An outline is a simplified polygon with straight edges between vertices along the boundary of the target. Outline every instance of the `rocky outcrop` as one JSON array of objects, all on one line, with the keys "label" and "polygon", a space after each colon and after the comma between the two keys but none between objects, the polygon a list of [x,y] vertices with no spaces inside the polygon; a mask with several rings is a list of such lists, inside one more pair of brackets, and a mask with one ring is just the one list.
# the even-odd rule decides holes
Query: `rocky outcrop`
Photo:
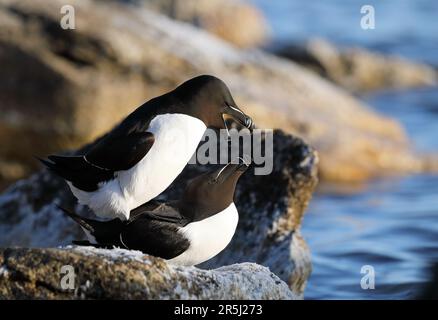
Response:
[{"label": "rocky outcrop", "polygon": [[255,47],[261,45],[266,42],[270,31],[266,20],[262,14],[257,8],[246,1],[240,0],[112,0],[143,7],[162,14],[176,20],[188,23],[205,30],[239,47],[244,48]]},{"label": "rocky outcrop", "polygon": [[[248,170],[238,182],[235,202],[239,212],[239,222],[235,236],[229,246],[216,257],[200,267],[207,268],[216,268],[235,263],[254,262],[267,267],[289,285],[295,297],[301,297],[311,269],[309,250],[300,233],[300,227],[304,212],[317,182],[317,165],[318,159],[315,151],[302,141],[280,131],[274,132],[273,171],[270,175],[253,175],[253,169]],[[76,202],[64,181],[45,170],[35,174],[28,179],[19,181],[0,196],[0,246],[51,247],[70,244],[71,240],[83,238],[81,229],[62,214],[56,205],[74,207]],[[189,165],[167,191],[161,197],[165,199],[178,199],[187,180],[208,169],[204,166]],[[83,206],[76,206],[76,210],[85,216],[90,214]],[[42,253],[56,256],[58,251],[43,251]],[[58,259],[63,260],[72,258],[69,252]],[[243,275],[246,268],[261,268],[244,264]],[[34,256],[40,251],[31,251]]]},{"label": "rocky outcrop", "polygon": [[76,30],[64,30],[60,28],[60,6],[70,2],[63,0],[5,0],[0,3],[0,62],[2,73],[0,80],[0,161],[11,164],[22,163],[24,173],[35,169],[34,155],[43,156],[54,151],[75,148],[96,138],[146,100],[169,90],[191,77],[204,73],[213,74],[223,79],[229,86],[239,105],[254,118],[260,128],[281,128],[288,132],[302,136],[321,152],[321,178],[330,180],[355,181],[390,173],[422,170],[423,162],[413,155],[403,131],[395,121],[378,115],[352,96],[299,65],[256,50],[240,50],[202,30],[139,7],[89,0],[75,3]]},{"label": "rocky outcrop", "polygon": [[339,49],[329,42],[319,39],[314,39],[302,45],[289,45],[276,50],[276,54],[292,60],[310,69],[350,91],[358,93],[360,92],[393,88],[407,88],[420,86],[437,84],[437,73],[432,67],[419,63],[412,62],[399,57],[382,55],[362,48],[347,48]]},{"label": "rocky outcrop", "polygon": [[[167,264],[164,260],[136,252],[119,249],[108,250],[89,248],[79,248],[71,247],[62,249],[0,249],[0,299],[161,299],[295,299],[296,297],[284,282],[266,268],[253,263],[236,264],[211,270],[204,270],[193,267],[176,267]],[[70,280],[72,290],[61,286],[62,277],[68,274],[62,268],[67,265],[73,267],[74,277]]]}]

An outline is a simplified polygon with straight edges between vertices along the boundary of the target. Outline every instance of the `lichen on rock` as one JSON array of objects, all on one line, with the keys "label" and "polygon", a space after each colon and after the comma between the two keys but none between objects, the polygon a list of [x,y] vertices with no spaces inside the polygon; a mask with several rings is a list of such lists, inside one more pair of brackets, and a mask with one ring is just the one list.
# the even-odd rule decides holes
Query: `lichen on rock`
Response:
[{"label": "lichen on rock", "polygon": [[[297,299],[284,282],[266,268],[253,263],[236,264],[212,270],[204,270],[193,267],[177,267],[169,265],[162,259],[122,249],[105,250],[88,247],[70,247],[61,249],[27,249],[23,248],[7,249],[0,249],[0,299],[170,299]],[[63,266],[73,266],[73,276],[71,286],[62,288],[61,281],[66,274],[61,272]]]},{"label": "lichen on rock", "polygon": [[[250,169],[240,178],[236,191],[235,202],[239,212],[239,223],[233,239],[227,248],[216,257],[201,265],[200,268],[214,269],[211,274],[198,268],[188,269],[172,269],[191,273],[193,277],[200,275],[220,279],[220,283],[231,280],[239,284],[249,282],[252,272],[266,275],[267,270],[260,266],[244,263],[249,262],[266,266],[283,281],[289,285],[291,295],[261,291],[252,293],[245,291],[239,292],[239,286],[228,287],[232,291],[214,293],[207,290],[200,292],[198,298],[216,297],[247,298],[302,297],[306,282],[311,270],[310,252],[300,233],[301,222],[306,208],[317,182],[317,169],[318,157],[314,149],[299,139],[276,129],[273,139],[273,172],[268,175],[255,176]],[[16,246],[35,247],[53,247],[69,245],[71,240],[82,238],[83,234],[79,227],[61,213],[57,206],[74,207],[76,202],[64,181],[50,172],[44,170],[16,183],[0,196],[0,245],[6,247]],[[100,253],[104,252],[108,258],[110,251],[83,251],[69,247],[61,251],[19,251],[31,253],[34,260],[40,254],[56,258],[60,254],[59,259],[73,259],[79,264],[97,268]],[[184,171],[161,197],[165,199],[178,199],[187,181],[207,169],[203,166],[188,165]],[[153,264],[158,261],[167,270],[172,270],[163,259],[152,259]],[[83,215],[91,214],[84,207],[77,205],[76,210]],[[128,254],[114,251],[116,258],[121,261]],[[105,276],[97,270],[90,270],[90,278],[92,273],[97,277]],[[79,252],[86,254],[87,258],[75,256]],[[235,279],[239,274],[249,279]],[[95,278],[96,281],[110,281],[106,279]],[[112,294],[105,293],[104,297],[112,297]],[[95,262],[88,265],[88,258]],[[119,268],[124,268],[122,264],[116,264]],[[7,283],[8,288],[15,285]],[[166,291],[162,294],[172,296]],[[199,281],[190,277],[190,281]],[[29,262],[22,261],[24,266]],[[132,277],[140,276],[132,273]],[[157,294],[150,297],[158,298]],[[10,264],[5,267],[11,269]]]}]

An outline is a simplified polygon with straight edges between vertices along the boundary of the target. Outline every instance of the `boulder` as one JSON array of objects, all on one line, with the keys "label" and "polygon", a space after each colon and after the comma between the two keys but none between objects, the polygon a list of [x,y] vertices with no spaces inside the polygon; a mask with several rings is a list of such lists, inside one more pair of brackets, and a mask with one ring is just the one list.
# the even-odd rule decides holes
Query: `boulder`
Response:
[{"label": "boulder", "polygon": [[165,92],[191,77],[206,73],[218,76],[228,84],[239,105],[254,118],[260,128],[280,128],[290,133],[302,136],[321,152],[321,178],[338,181],[358,181],[385,174],[423,170],[423,161],[413,154],[408,140],[399,124],[370,110],[362,102],[310,71],[294,63],[257,50],[241,50],[218,38],[191,25],[173,20],[144,8],[119,3],[84,0],[74,4],[76,21],[74,30],[65,30],[60,27],[60,8],[69,1],[63,0],[5,0],[0,3],[0,64],[2,71],[0,82],[0,163],[21,164],[24,168],[15,171],[15,176],[32,172],[37,166],[34,155],[43,156],[55,151],[75,148],[100,136],[146,100]]},{"label": "boulder", "polygon": [[385,89],[400,89],[437,84],[437,73],[433,67],[420,63],[413,62],[396,56],[385,55],[369,51],[365,49],[356,47],[348,48],[339,48],[332,44],[322,39],[314,39],[300,45],[288,45],[275,50],[276,54],[292,60],[314,71],[320,75],[341,86],[352,92],[359,93]]},{"label": "boulder", "polygon": [[[286,284],[265,267],[252,263],[235,264],[211,270],[204,270],[193,267],[177,267],[169,265],[163,260],[134,251],[119,249],[107,250],[88,247],[82,248],[69,247],[61,249],[28,249],[24,248],[0,249],[0,299],[152,299],[156,300],[171,299],[276,299],[297,299]],[[61,286],[62,279],[67,273],[62,266],[71,266],[75,277],[70,280],[71,287]]]},{"label": "boulder", "polygon": [[[302,297],[306,282],[311,270],[310,253],[300,231],[302,218],[317,182],[317,168],[318,158],[316,152],[300,139],[288,135],[281,131],[275,131],[273,138],[273,172],[268,175],[253,175],[253,169],[249,169],[240,179],[236,191],[235,202],[239,212],[239,223],[233,239],[227,248],[217,256],[201,266],[203,268],[215,268],[236,263],[253,262],[266,266],[288,284],[295,297]],[[79,227],[59,211],[57,204],[74,210],[85,216],[90,215],[86,208],[78,205],[65,182],[48,171],[44,170],[24,180],[19,181],[6,190],[0,197],[0,246],[53,247],[70,244],[73,239],[82,239],[84,235]],[[188,180],[206,170],[209,166],[189,165],[162,196],[163,199],[178,199]],[[56,255],[58,251],[43,251]],[[28,251],[37,254],[41,251]]]},{"label": "boulder", "polygon": [[270,31],[267,21],[261,12],[247,1],[239,0],[112,0],[143,7],[167,16],[172,19],[188,23],[205,30],[227,41],[240,48],[246,48],[255,47],[263,44],[267,41]]}]

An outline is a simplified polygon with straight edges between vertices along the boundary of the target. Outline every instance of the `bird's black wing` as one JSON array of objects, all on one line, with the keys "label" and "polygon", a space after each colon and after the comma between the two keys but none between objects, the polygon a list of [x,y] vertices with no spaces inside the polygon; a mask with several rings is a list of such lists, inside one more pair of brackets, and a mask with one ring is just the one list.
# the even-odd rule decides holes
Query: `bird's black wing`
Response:
[{"label": "bird's black wing", "polygon": [[109,135],[93,147],[85,156],[87,161],[96,166],[114,171],[128,170],[138,163],[147,153],[154,143],[154,137],[152,133],[148,132],[132,132],[126,135],[118,135],[120,136]]},{"label": "bird's black wing", "polygon": [[136,219],[137,217],[141,216],[141,214],[147,211],[153,211],[157,209],[158,207],[166,205],[164,201],[159,200],[155,200],[153,199],[130,211],[130,220]]},{"label": "bird's black wing", "polygon": [[86,155],[78,156],[64,156],[52,155],[47,158],[51,161],[40,159],[43,164],[79,189],[86,191],[95,191],[98,187],[98,183],[112,179],[115,171],[127,170],[131,168],[141,160],[145,156],[152,146],[154,142],[154,137],[152,133],[148,132],[132,132],[126,135],[109,134],[97,143]]},{"label": "bird's black wing", "polygon": [[145,211],[128,222],[120,234],[120,241],[124,247],[134,250],[139,250],[145,253],[164,258],[165,259],[170,259],[177,256],[186,250],[190,244],[188,240],[182,233],[178,232],[180,228],[186,224],[185,220],[176,209],[163,205],[153,211]]},{"label": "bird's black wing", "polygon": [[173,206],[160,201],[152,200],[135,209],[131,211],[131,217],[128,222],[128,224],[132,223],[136,220],[141,219],[145,219],[151,221],[155,221],[172,223],[179,226],[183,226],[187,223],[187,219],[181,215],[179,211]]}]

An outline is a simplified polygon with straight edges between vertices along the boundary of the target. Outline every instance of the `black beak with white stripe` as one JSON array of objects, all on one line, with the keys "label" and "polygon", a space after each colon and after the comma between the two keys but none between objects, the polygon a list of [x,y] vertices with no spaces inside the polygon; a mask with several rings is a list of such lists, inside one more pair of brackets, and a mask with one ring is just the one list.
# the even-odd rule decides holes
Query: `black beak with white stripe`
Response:
[{"label": "black beak with white stripe", "polygon": [[227,103],[224,113],[222,114],[223,122],[224,120],[224,125],[228,132],[229,128],[226,122],[225,115],[227,115],[231,117],[239,124],[244,127],[248,129],[252,132],[254,128],[254,124],[252,119],[235,106],[229,105]]},{"label": "black beak with white stripe", "polygon": [[123,222],[117,219],[105,222],[82,218],[76,214],[64,209],[62,210],[83,228],[88,237],[88,241],[75,241],[75,244],[109,248],[116,247],[137,250],[166,259],[171,263],[179,265],[195,265],[210,259],[224,249],[232,239],[238,222],[238,213],[233,200],[235,188],[238,180],[242,174],[248,168],[248,164],[242,160],[237,163],[230,163],[220,169],[198,176],[189,183],[181,199],[177,201],[162,202],[152,201],[132,210],[130,219]]}]

